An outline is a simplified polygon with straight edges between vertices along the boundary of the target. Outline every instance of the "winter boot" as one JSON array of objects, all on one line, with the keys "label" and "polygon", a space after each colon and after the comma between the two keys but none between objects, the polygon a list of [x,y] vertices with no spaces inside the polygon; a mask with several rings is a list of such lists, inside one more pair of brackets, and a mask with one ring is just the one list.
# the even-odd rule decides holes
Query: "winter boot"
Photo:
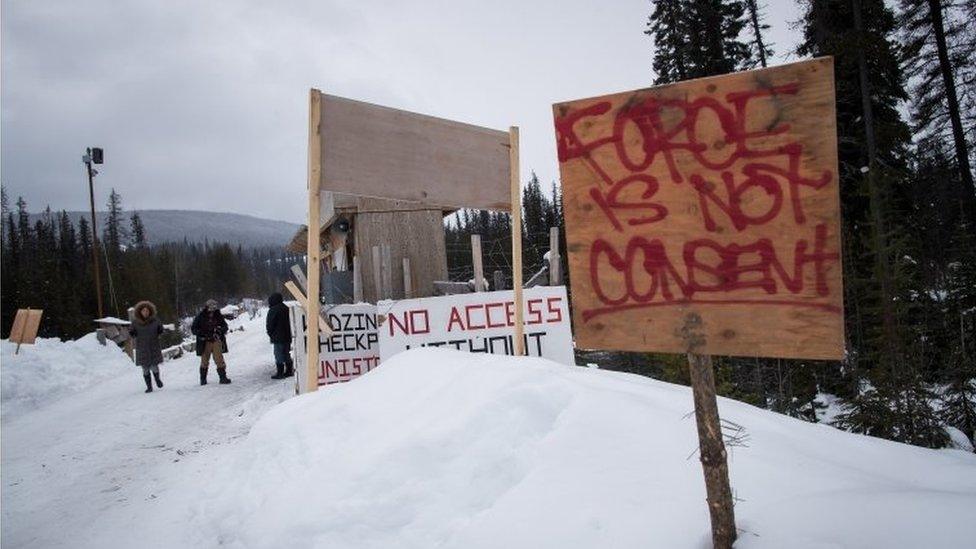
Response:
[{"label": "winter boot", "polygon": [[217,371],[219,378],[219,384],[231,384],[231,379],[226,376],[226,370],[223,368],[218,368]]},{"label": "winter boot", "polygon": [[160,373],[158,372],[154,372],[153,375],[154,376],[157,388],[163,388],[163,384],[161,380]]},{"label": "winter boot", "polygon": [[200,385],[206,385],[207,383],[207,377],[208,369],[206,368],[200,368]]},{"label": "winter boot", "polygon": [[272,379],[282,379],[286,377],[285,372],[285,368],[283,364],[277,362],[276,367],[276,373],[272,377]]},{"label": "winter boot", "polygon": [[148,393],[153,392],[152,382],[150,374],[146,373],[148,374],[144,374],[144,380],[146,384],[147,390],[146,388],[145,393]]},{"label": "winter boot", "polygon": [[284,372],[284,377],[293,377],[294,375],[293,363],[290,360],[286,365],[285,374]]}]

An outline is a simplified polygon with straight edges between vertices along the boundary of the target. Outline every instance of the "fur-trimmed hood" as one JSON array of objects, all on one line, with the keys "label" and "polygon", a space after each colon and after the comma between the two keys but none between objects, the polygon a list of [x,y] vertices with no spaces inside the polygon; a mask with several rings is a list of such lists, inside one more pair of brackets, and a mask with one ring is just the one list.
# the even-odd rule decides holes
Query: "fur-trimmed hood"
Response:
[{"label": "fur-trimmed hood", "polygon": [[[156,318],[157,314],[157,308],[153,303],[147,300],[145,300],[137,303],[134,308],[134,321],[142,325],[147,324]],[[141,310],[147,308],[149,311],[149,317],[144,319],[141,315]]]}]

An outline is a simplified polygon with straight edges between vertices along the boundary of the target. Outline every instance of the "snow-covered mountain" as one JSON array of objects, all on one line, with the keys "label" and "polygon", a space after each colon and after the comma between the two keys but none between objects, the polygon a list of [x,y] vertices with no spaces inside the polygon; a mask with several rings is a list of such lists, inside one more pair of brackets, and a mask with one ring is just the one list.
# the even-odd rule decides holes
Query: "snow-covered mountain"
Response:
[{"label": "snow-covered mountain", "polygon": [[[138,212],[146,229],[147,236],[151,244],[180,241],[185,238],[192,242],[202,242],[207,239],[212,242],[225,242],[246,247],[273,246],[283,246],[289,242],[299,228],[299,224],[232,213],[190,210],[133,210]],[[68,213],[76,226],[80,217],[90,218],[90,212],[70,211]],[[106,216],[106,212],[97,212],[97,222],[101,230]],[[126,229],[131,211],[125,211]],[[43,214],[32,214],[32,222]]]},{"label": "snow-covered mountain", "polygon": [[[162,364],[165,388],[145,395],[140,371],[115,347],[99,347],[90,337],[71,344],[47,339],[14,353],[14,344],[2,341],[2,541],[4,547],[377,548],[697,548],[709,546],[709,525],[690,389],[630,374],[561,365],[545,360],[422,349],[401,353],[355,381],[294,397],[294,379],[272,380],[273,363],[262,316],[245,317],[232,321],[227,358],[232,385],[198,385],[198,357],[191,355]],[[722,398],[718,402],[723,419],[742,427],[729,457],[740,548],[971,548],[976,503],[976,455],[958,450],[931,450],[844,432]]]}]

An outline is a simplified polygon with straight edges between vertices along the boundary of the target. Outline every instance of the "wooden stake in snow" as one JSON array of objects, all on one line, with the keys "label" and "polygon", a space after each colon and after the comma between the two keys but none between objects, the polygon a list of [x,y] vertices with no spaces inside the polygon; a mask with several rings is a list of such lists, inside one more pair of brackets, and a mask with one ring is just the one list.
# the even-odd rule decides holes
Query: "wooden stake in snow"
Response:
[{"label": "wooden stake in snow", "polygon": [[472,233],[471,238],[472,260],[473,265],[474,291],[479,292],[485,291],[485,282],[483,268],[483,261],[480,235]]},{"label": "wooden stake in snow", "polygon": [[687,344],[687,353],[699,441],[699,452],[703,470],[712,531],[713,547],[717,549],[731,548],[736,536],[733,503],[730,485],[726,451],[723,439],[717,405],[717,397],[711,356],[696,353],[705,343],[705,337],[702,332],[702,318],[695,313],[688,313],[680,334]]}]

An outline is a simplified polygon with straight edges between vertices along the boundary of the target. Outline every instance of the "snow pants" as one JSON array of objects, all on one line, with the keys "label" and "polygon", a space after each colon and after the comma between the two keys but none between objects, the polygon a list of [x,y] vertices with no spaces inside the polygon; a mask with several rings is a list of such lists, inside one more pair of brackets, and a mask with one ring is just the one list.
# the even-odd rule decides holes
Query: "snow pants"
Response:
[{"label": "snow pants", "polygon": [[153,365],[149,366],[142,366],[143,375],[146,376],[150,375],[150,373],[159,374],[159,365]]},{"label": "snow pants", "polygon": [[201,357],[201,363],[200,367],[204,369],[208,368],[211,356],[213,356],[214,362],[216,363],[218,370],[222,370],[226,368],[226,364],[222,355],[222,351],[221,342],[219,341],[207,341],[203,350]]}]

